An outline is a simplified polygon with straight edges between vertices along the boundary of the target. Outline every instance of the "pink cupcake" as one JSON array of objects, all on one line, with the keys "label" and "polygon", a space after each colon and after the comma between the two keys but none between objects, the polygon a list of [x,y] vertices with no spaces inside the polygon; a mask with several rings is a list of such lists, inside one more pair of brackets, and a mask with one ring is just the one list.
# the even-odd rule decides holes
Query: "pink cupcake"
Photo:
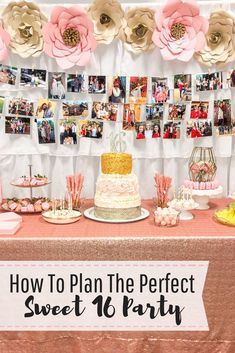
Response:
[{"label": "pink cupcake", "polygon": [[199,188],[199,182],[194,182],[194,187],[192,187],[196,190],[200,189]]},{"label": "pink cupcake", "polygon": [[25,213],[26,212],[28,211],[28,207],[26,206],[21,206],[21,212]]}]

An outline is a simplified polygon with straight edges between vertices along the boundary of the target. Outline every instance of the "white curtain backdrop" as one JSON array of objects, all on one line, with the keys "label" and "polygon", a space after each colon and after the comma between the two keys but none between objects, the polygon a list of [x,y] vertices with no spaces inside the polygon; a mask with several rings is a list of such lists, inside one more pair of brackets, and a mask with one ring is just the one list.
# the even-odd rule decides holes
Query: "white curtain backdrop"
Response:
[{"label": "white curtain backdrop", "polygon": [[[94,197],[95,183],[100,170],[100,154],[109,151],[109,135],[111,131],[120,131],[122,127],[122,109],[120,109],[117,123],[105,122],[103,140],[97,140],[85,138],[79,140],[78,145],[60,145],[58,126],[56,131],[57,143],[52,145],[38,145],[37,129],[33,118],[31,126],[31,136],[18,136],[5,134],[4,117],[0,117],[0,173],[5,197],[17,197],[26,196],[27,190],[11,187],[10,181],[22,175],[28,174],[28,164],[33,164],[33,172],[47,175],[52,182],[50,186],[36,189],[35,196],[61,197],[65,192],[65,175],[81,172],[85,177],[85,186],[83,192],[83,197]],[[132,152],[134,163],[134,171],[139,179],[142,198],[151,198],[155,195],[153,176],[156,171],[173,177],[175,187],[179,186],[188,175],[188,160],[194,146],[213,146],[217,160],[218,169],[216,178],[223,184],[225,196],[235,190],[235,150],[234,137],[207,137],[196,140],[186,140],[186,130],[184,126],[180,140],[136,140],[133,132],[126,132],[127,152]],[[209,71],[201,66],[193,59],[189,63],[167,62],[163,61],[157,48],[153,51],[136,56],[125,50],[122,42],[116,40],[110,46],[100,45],[92,56],[90,63],[86,68],[74,68],[65,72],[70,73],[81,73],[93,75],[118,75],[160,76],[169,78],[170,88],[173,88],[173,75],[183,73],[188,74],[205,73]],[[6,63],[17,67],[45,69],[49,71],[62,71],[55,61],[44,55],[37,59],[24,60],[16,55],[11,54],[10,58]],[[232,113],[235,114],[235,89],[219,90],[215,92],[203,92],[199,94],[195,92],[195,79],[193,76],[193,100],[210,100],[209,118],[213,119],[213,99],[232,98]],[[47,97],[47,90],[19,88],[18,81],[15,88],[0,84],[0,96],[32,98],[36,105],[38,98]],[[216,2],[212,1],[203,2],[199,1],[201,8],[201,13],[206,16],[214,9],[221,7],[226,10],[232,9],[235,15],[235,5],[227,1]],[[50,0],[35,1],[40,5],[43,12],[49,14],[56,1]],[[82,94],[82,98],[92,103],[92,99],[105,101],[108,97],[87,95]],[[143,1],[133,4],[122,1],[124,8],[146,5]],[[61,103],[59,101],[56,113],[56,119],[62,118]],[[79,94],[69,93],[65,98],[72,99],[80,99]],[[160,3],[148,2],[148,6],[157,9]],[[235,62],[228,65],[223,70],[235,69]],[[0,12],[8,1],[3,0],[0,5]],[[190,104],[187,108],[187,119],[189,118]],[[86,7],[87,3],[79,2]],[[167,119],[166,111],[163,119]],[[216,68],[209,70],[213,72]]]}]

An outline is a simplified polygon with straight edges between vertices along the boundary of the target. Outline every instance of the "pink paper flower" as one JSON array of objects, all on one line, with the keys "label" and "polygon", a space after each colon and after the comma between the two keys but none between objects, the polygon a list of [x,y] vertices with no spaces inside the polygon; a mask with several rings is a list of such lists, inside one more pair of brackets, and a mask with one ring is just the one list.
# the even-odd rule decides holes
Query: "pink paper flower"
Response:
[{"label": "pink paper flower", "polygon": [[155,21],[157,26],[153,34],[153,41],[160,49],[162,55],[165,60],[172,60],[177,59],[186,62],[190,60],[194,54],[196,52],[200,51],[204,46],[206,41],[205,36],[208,29],[208,20],[199,15],[199,8],[195,0],[188,0],[184,1],[180,0],[168,0],[167,4],[159,11],[155,12]]},{"label": "pink paper flower", "polygon": [[73,67],[74,65],[85,66],[89,62],[91,54],[96,48],[96,41],[93,34],[93,23],[88,18],[84,10],[78,6],[74,6],[69,8],[58,6],[53,9],[50,22],[43,27],[43,34],[45,43],[44,46],[44,50],[48,56],[55,58],[58,64],[61,68],[66,69]]},{"label": "pink paper flower", "polygon": [[4,61],[8,56],[8,48],[10,41],[10,37],[8,33],[4,30],[2,26],[2,22],[0,20],[0,62]]}]

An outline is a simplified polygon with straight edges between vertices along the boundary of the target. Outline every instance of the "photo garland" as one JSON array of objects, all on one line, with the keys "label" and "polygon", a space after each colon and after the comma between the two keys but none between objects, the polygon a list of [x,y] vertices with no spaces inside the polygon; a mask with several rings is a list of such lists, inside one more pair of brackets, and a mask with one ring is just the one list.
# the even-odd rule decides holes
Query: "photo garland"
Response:
[{"label": "photo garland", "polygon": [[[15,135],[31,135],[31,129],[30,118],[34,118],[37,125],[38,144],[56,143],[56,130],[58,125],[60,133],[60,145],[76,145],[79,138],[88,137],[102,139],[106,123],[116,123],[121,122],[123,130],[133,132],[137,140],[160,139],[180,139],[184,136],[188,139],[214,136],[235,136],[235,122],[231,110],[231,99],[217,99],[212,102],[201,99],[204,91],[215,91],[234,88],[235,69],[227,72],[216,72],[208,74],[178,74],[173,76],[172,87],[169,77],[151,77],[151,81],[147,76],[102,76],[79,74],[67,74],[63,72],[49,72],[45,70],[25,68],[20,68],[0,64],[0,85],[19,85],[20,89],[45,89],[45,97],[38,99],[37,104],[31,99],[22,97],[10,97],[0,96],[0,115],[5,115],[5,133]],[[213,115],[209,117],[209,106],[213,104]],[[197,96],[197,100],[193,100],[194,92]],[[42,122],[45,118],[49,122]],[[93,100],[88,99],[89,95]]]}]

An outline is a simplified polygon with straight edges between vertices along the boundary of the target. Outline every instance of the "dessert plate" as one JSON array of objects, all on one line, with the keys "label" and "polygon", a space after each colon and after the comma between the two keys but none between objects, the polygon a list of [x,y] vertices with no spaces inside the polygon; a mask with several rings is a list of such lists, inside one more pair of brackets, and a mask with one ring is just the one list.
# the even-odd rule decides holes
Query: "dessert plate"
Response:
[{"label": "dessert plate", "polygon": [[49,181],[48,182],[41,185],[26,185],[28,186],[21,185],[16,183],[16,181],[12,181],[10,184],[13,186],[21,188],[32,188],[43,187],[48,185],[52,183],[53,182]]},{"label": "dessert plate", "polygon": [[50,223],[55,224],[69,224],[77,222],[81,217],[82,216],[81,212],[73,210],[71,215],[62,216],[58,215],[54,215],[53,211],[47,211],[42,213],[42,216],[44,220]]},{"label": "dessert plate", "polygon": [[141,208],[141,214],[139,217],[132,219],[125,220],[121,219],[104,219],[96,217],[94,213],[94,207],[88,208],[90,209],[85,210],[84,215],[85,217],[95,221],[106,223],[127,223],[136,222],[144,219],[148,217],[150,213],[149,212],[149,211],[143,208]]}]

